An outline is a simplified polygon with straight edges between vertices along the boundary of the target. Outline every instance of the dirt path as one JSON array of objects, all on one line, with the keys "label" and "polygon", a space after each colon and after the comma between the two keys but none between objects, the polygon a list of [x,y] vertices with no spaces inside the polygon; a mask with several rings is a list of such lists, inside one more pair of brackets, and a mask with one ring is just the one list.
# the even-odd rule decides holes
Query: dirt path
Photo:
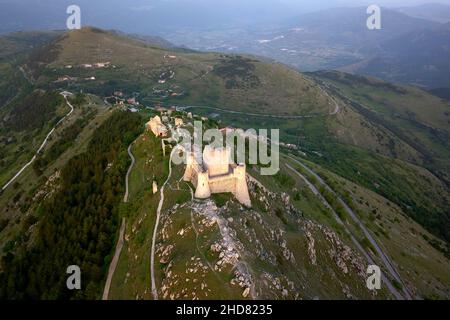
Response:
[{"label": "dirt path", "polygon": [[129,168],[128,169],[126,176],[125,185],[126,188],[123,201],[124,203],[128,203],[129,193],[129,176],[135,164],[135,158],[132,153],[131,150],[131,148],[134,143],[134,142],[130,144],[127,150],[128,153],[132,161],[132,162]]},{"label": "dirt path", "polygon": [[39,154],[47,144],[49,139],[58,126],[68,117],[71,115],[74,110],[74,108],[67,99],[67,95],[65,94],[61,94],[64,96],[66,103],[71,109],[64,117],[57,122],[57,123],[47,135],[43,142],[35,154],[30,161],[23,166],[14,176],[14,177],[7,182],[2,188],[2,190],[4,190],[10,186],[29,166],[33,163]]},{"label": "dirt path", "polygon": [[109,267],[108,274],[103,293],[102,300],[108,300],[109,293],[112,280],[114,273],[118,263],[119,259],[124,243],[124,236],[126,225],[126,219],[125,216],[122,220],[119,237],[116,247],[114,256]]},{"label": "dirt path", "polygon": [[152,238],[151,255],[150,267],[151,277],[151,287],[154,300],[158,300],[158,294],[156,286],[154,271],[154,260],[155,252],[156,238],[159,225],[161,212],[164,201],[164,189],[171,177],[172,171],[172,160],[174,153],[179,149],[177,145],[172,151],[170,155],[169,162],[169,173],[167,178],[160,190],[160,199],[157,210],[156,215],[156,220]]},{"label": "dirt path", "polygon": [[20,68],[19,66],[19,69],[25,79],[32,85],[34,85],[34,81],[35,82],[26,72],[23,67],[22,65]]},{"label": "dirt path", "polygon": [[[102,300],[108,300],[109,293],[112,280],[114,274],[120,257],[121,252],[123,248],[124,240],[124,234],[126,227],[126,219],[127,218],[123,217],[119,235],[118,241],[116,245],[115,253],[109,267],[108,274],[103,293]],[[135,158],[132,153],[131,150],[132,145],[137,141],[135,139],[129,146],[127,150],[132,162],[129,167],[125,179],[126,189],[123,201],[124,203],[128,203],[129,197],[129,176],[135,164]]]},{"label": "dirt path", "polygon": [[[335,195],[340,203],[353,220],[359,227],[372,245],[388,271],[393,278],[403,286],[403,291],[404,297],[400,298],[412,299],[412,298],[394,265],[388,256],[378,244],[369,231],[350,207],[344,202],[340,196],[336,194],[332,188],[318,175],[308,167],[296,159],[289,156],[288,158],[295,162],[316,178],[318,182],[326,188],[330,192]],[[399,294],[390,281],[385,281],[391,292],[399,299]],[[326,201],[317,189],[308,181],[308,185],[316,195],[320,194],[322,201]],[[308,180],[297,171],[287,164],[288,168],[294,171],[305,180]],[[335,212],[335,218],[337,215],[338,223],[345,225]],[[355,240],[358,244],[360,248],[359,242]]]},{"label": "dirt path", "polygon": [[[193,229],[196,236],[196,248],[198,253],[201,258],[202,256],[204,260],[213,274],[217,277],[216,278],[220,280],[220,278],[218,274],[211,263],[208,260],[205,256],[205,255],[200,248],[199,243],[199,232],[196,226],[196,224],[194,214],[192,208],[191,210],[191,224]],[[191,202],[195,201],[194,200],[194,193],[192,188],[188,185],[191,195]]]}]

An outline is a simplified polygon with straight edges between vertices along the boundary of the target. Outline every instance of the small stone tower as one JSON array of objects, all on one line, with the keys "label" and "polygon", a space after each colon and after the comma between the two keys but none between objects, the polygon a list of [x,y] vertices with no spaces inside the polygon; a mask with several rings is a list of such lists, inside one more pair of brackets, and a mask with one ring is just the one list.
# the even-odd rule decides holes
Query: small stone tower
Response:
[{"label": "small stone tower", "polygon": [[234,193],[238,201],[247,206],[247,207],[251,207],[251,202],[246,180],[246,165],[244,164],[240,164],[235,167],[233,172],[235,179],[235,191]]},{"label": "small stone tower", "polygon": [[195,162],[194,155],[192,152],[188,152],[186,156],[186,168],[183,179],[185,181],[190,181],[193,179],[194,169]]},{"label": "small stone tower", "polygon": [[198,173],[196,189],[195,193],[195,197],[199,199],[206,199],[210,197],[211,195],[211,191],[209,185],[209,176],[208,172],[200,172],[202,173]]}]

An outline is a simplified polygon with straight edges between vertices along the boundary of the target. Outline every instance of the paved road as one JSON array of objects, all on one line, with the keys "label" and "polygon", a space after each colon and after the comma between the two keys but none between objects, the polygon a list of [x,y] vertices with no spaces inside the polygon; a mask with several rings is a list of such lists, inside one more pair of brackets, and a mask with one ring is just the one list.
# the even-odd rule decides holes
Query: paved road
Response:
[{"label": "paved road", "polygon": [[[226,113],[236,114],[240,114],[250,116],[265,117],[269,118],[288,119],[304,119],[318,117],[323,115],[303,115],[293,116],[279,115],[269,114],[251,113],[238,111],[228,110],[214,107],[190,106],[186,107],[189,108],[203,108],[215,110],[220,111]],[[330,116],[334,116],[340,112],[340,107],[334,98],[330,96],[328,92],[321,86],[319,86],[320,90],[332,101],[335,106],[334,110],[327,115]]]},{"label": "paved road", "polygon": [[279,115],[269,114],[253,113],[238,111],[229,110],[215,107],[203,106],[188,106],[184,109],[189,109],[198,108],[214,110],[219,111],[224,113],[237,114],[259,117],[273,118],[282,119],[297,119],[312,118],[316,116],[312,115],[301,115],[295,116]]},{"label": "paved road", "polygon": [[[398,272],[390,259],[387,255],[378,244],[374,238],[352,209],[343,201],[341,197],[334,192],[323,179],[308,167],[306,165],[292,157],[289,156],[287,157],[301,166],[309,173],[315,177],[318,181],[321,184],[330,192],[334,194],[355,223],[357,224],[374,248],[376,252],[381,259],[383,263],[393,278],[403,286],[403,293],[406,299],[412,299],[411,295],[406,288]],[[294,170],[292,167],[290,169]]]},{"label": "paved road", "polygon": [[47,144],[49,139],[55,130],[67,117],[71,115],[74,110],[74,108],[67,99],[67,95],[63,94],[63,95],[65,99],[66,103],[71,109],[64,117],[57,122],[57,123],[47,135],[43,142],[35,154],[30,161],[23,166],[14,176],[14,177],[7,182],[2,188],[2,190],[4,190],[10,186],[23,172],[26,169],[33,163],[39,154]]},{"label": "paved road", "polygon": [[[304,119],[317,117],[323,115],[299,115],[295,116],[295,115],[290,116],[286,115],[264,114],[258,113],[252,113],[240,111],[236,111],[219,108],[215,107],[203,106],[186,106],[185,109],[201,108],[219,111],[224,113],[237,114],[245,115],[250,116],[270,118],[279,119]],[[332,100],[335,105],[335,109],[331,112],[327,115],[332,116],[337,114],[340,110],[340,108],[336,101],[332,98],[324,91],[327,96]]]},{"label": "paved road", "polygon": [[[335,219],[337,223],[343,227],[345,231],[349,236],[351,240],[355,246],[364,256],[370,265],[377,265],[372,258],[356,239],[355,237],[333,208],[312,183],[303,175],[293,168],[288,164],[285,165],[301,178],[308,186],[315,196],[319,198],[326,208],[327,208],[332,212]],[[403,297],[387,278],[382,273],[382,280],[387,286],[390,292],[399,300],[403,300]]]},{"label": "paved road", "polygon": [[194,105],[186,106],[180,106],[180,109],[186,110],[189,109],[206,109],[219,111],[225,113],[243,115],[258,117],[278,119],[305,119],[319,117],[328,116],[332,116],[337,115],[340,111],[340,107],[336,100],[327,92],[324,88],[320,87],[321,91],[331,100],[334,105],[334,109],[326,115],[291,115],[293,116],[286,115],[266,114],[245,112],[241,111],[237,111],[226,109],[216,107],[206,106],[192,106]]}]

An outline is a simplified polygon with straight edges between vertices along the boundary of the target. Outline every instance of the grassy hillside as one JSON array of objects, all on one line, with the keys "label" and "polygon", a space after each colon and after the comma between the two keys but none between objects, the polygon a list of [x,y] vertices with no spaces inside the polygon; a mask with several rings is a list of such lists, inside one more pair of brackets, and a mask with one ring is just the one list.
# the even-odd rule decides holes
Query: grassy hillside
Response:
[{"label": "grassy hillside", "polygon": [[[364,149],[371,148],[369,139],[364,140],[364,136],[357,132],[352,133],[358,140],[352,140],[347,143],[334,136],[332,131],[327,128],[327,123],[331,122],[330,126],[335,124],[333,119],[326,121],[322,119],[296,121],[270,121],[266,119],[257,119],[253,117],[240,117],[236,115],[232,116],[221,114],[221,120],[239,127],[267,127],[282,128],[281,134],[283,141],[300,144],[301,152],[306,154],[308,159],[322,165],[354,182],[372,190],[396,203],[418,221],[443,238],[448,233],[447,220],[448,205],[450,197],[448,187],[432,173],[424,168],[402,160],[383,155],[378,152]],[[381,149],[380,145],[374,143],[376,148]],[[361,144],[354,146],[355,141]],[[204,114],[210,114],[207,110]]]},{"label": "grassy hillside", "polygon": [[[319,200],[306,189],[301,181],[288,177],[289,184],[275,177],[260,177],[257,170],[251,170],[250,175],[258,177],[267,188],[254,185],[250,187],[253,205],[252,209],[244,208],[229,194],[216,195],[209,201],[191,200],[190,185],[180,180],[184,172],[184,166],[173,166],[173,171],[165,190],[165,197],[157,239],[156,254],[156,285],[161,299],[249,299],[253,298],[270,299],[285,299],[340,298],[357,297],[369,299],[390,297],[384,290],[376,296],[366,290],[359,266],[361,258],[350,244],[345,268],[335,261],[343,255],[348,239],[329,217],[329,213]],[[125,243],[114,278],[110,295],[110,299],[152,299],[149,256],[156,209],[160,196],[151,192],[151,182],[167,176],[168,156],[163,157],[159,140],[150,133],[145,133],[136,142],[132,149],[137,161],[130,179],[131,200],[129,204],[123,205],[123,213],[127,218],[127,230],[125,234]],[[286,199],[293,198],[298,193],[291,207]],[[326,225],[339,229],[336,235]],[[312,242],[314,253],[308,252]],[[317,220],[321,221],[325,226],[318,224]]]},{"label": "grassy hillside", "polygon": [[[322,177],[331,188],[356,212],[358,216],[399,267],[401,275],[408,285],[412,287],[414,292],[424,298],[432,299],[446,296],[450,279],[447,270],[450,262],[448,258],[450,253],[447,245],[432,235],[416,222],[409,218],[404,209],[379,194],[332,173],[324,168],[304,160],[312,169]],[[358,234],[357,226],[353,224],[351,218],[344,216],[353,233]],[[285,159],[295,166],[294,167],[305,175],[308,174],[288,158]],[[318,183],[310,177],[311,181]],[[443,251],[447,256],[443,256]],[[318,189],[324,192],[322,188]]]},{"label": "grassy hillside", "polygon": [[[42,201],[53,194],[58,183],[60,171],[73,156],[85,152],[93,133],[112,113],[98,99],[88,96],[82,105],[75,104],[75,109],[71,116],[57,128],[42,151],[33,164],[24,171],[9,188],[0,193],[0,219],[2,223],[0,238],[0,245],[3,255],[13,249],[16,243],[20,243],[24,233],[33,225],[26,225],[35,219],[36,209]],[[50,129],[49,125],[29,132],[25,130],[16,132],[8,132],[8,136],[17,138],[2,148],[3,153],[2,160],[2,173],[1,178],[2,186],[26,163],[32,158]],[[66,106],[61,105],[58,109],[67,113]]]},{"label": "grassy hillside", "polygon": [[[80,89],[90,92],[110,95],[116,90],[123,90],[129,93],[139,92],[140,101],[167,101],[173,103],[203,105],[260,113],[294,115],[326,114],[333,111],[334,106],[328,97],[308,78],[281,65],[267,63],[248,57],[217,54],[188,53],[176,51],[170,51],[146,45],[140,41],[95,29],[87,28],[82,30],[70,32],[50,46],[43,48],[41,54],[36,54],[29,66],[30,72],[36,76],[39,84],[46,85],[56,80],[60,76],[68,75],[78,80],[53,84],[53,86]],[[91,64],[109,61],[112,67],[100,69],[80,68],[80,64]],[[95,81],[83,80],[95,76]],[[179,94],[175,98],[172,93]],[[65,67],[71,65],[71,70]]]},{"label": "grassy hillside", "polygon": [[[254,57],[162,49],[122,35],[91,28],[71,32],[24,55],[0,61],[0,86],[8,89],[0,114],[0,182],[5,181],[32,155],[52,125],[68,110],[58,93],[62,90],[91,93],[70,98],[75,107],[73,114],[58,128],[43,151],[12,187],[0,194],[0,247],[3,258],[1,280],[8,284],[0,289],[0,296],[19,298],[99,298],[105,277],[120,219],[127,218],[124,247],[111,285],[110,297],[114,299],[151,299],[150,250],[160,193],[152,194],[152,182],[156,181],[160,189],[168,174],[168,156],[161,153],[161,141],[147,132],[142,134],[144,120],[156,112],[145,107],[159,103],[197,106],[189,110],[210,118],[208,125],[280,129],[282,142],[295,144],[298,150],[282,147],[281,171],[276,176],[259,176],[256,166],[248,166],[248,174],[257,180],[249,183],[253,209],[243,208],[228,194],[219,194],[206,201],[191,199],[190,185],[181,181],[184,166],[175,166],[164,192],[165,198],[156,239],[155,274],[158,293],[162,299],[229,298],[237,299],[266,298],[280,299],[349,298],[379,299],[395,297],[386,288],[376,294],[366,290],[364,252],[380,265],[384,262],[358,224],[351,219],[338,199],[342,198],[361,220],[398,269],[403,284],[388,276],[398,290],[405,286],[412,296],[431,299],[448,297],[449,280],[448,271],[450,216],[450,156],[449,103],[416,88],[395,86],[372,78],[356,77],[336,72],[324,72],[304,75],[280,65],[259,60]],[[75,296],[65,290],[62,276],[53,274],[52,265],[46,261],[58,261],[56,268],[63,269],[72,257],[58,247],[67,248],[86,272],[87,289]],[[121,108],[103,102],[116,91],[122,91],[127,98],[133,96],[140,102],[139,113],[111,112]],[[124,178],[129,162],[126,147],[140,134],[131,149],[137,161],[130,175],[129,203],[122,203]],[[293,156],[317,173],[333,191],[327,189],[288,155]],[[110,62],[106,67],[94,67],[98,62]],[[185,113],[179,112],[186,122],[190,121]]]},{"label": "grassy hillside", "polygon": [[[211,201],[190,200],[190,185],[180,181],[185,167],[172,165],[172,175],[165,189],[165,197],[156,244],[156,286],[160,299],[231,299],[266,298],[282,299],[345,298],[385,299],[391,296],[386,290],[373,295],[366,291],[358,269],[359,253],[342,226],[337,224],[330,211],[287,164],[298,167],[283,155],[281,172],[275,176],[261,176],[250,165],[248,173],[259,181],[261,185],[250,184],[253,209],[243,208],[228,194],[214,195]],[[415,296],[434,299],[446,297],[450,279],[446,270],[449,262],[435,246],[446,246],[407,216],[401,208],[378,194],[342,178],[321,167],[307,162],[317,172],[351,205],[400,270],[402,278]],[[160,193],[152,194],[150,182],[166,180],[169,156],[163,157],[158,139],[146,132],[133,145],[132,151],[137,160],[130,179],[130,203],[122,205],[122,214],[128,219],[124,245],[111,288],[110,299],[152,299],[149,250]],[[237,260],[226,260],[216,244],[223,244],[222,239],[228,239],[226,243],[239,253]],[[346,216],[346,225],[362,244],[371,251],[358,227]],[[341,264],[340,259],[346,245],[352,258]],[[381,264],[376,254],[370,253],[377,262]]]},{"label": "grassy hillside", "polygon": [[396,157],[425,166],[431,170],[444,181],[450,182],[450,103],[415,87],[402,87],[391,85],[376,79],[357,77],[346,74],[329,72],[316,74],[333,86],[334,93],[341,96],[352,108],[378,127],[388,131],[398,139],[416,151],[417,157],[412,161],[405,157],[405,153],[392,154]]},{"label": "grassy hillside", "polygon": [[7,58],[13,55],[30,51],[54,40],[60,35],[62,34],[62,32],[54,31],[37,31],[35,32],[17,32],[6,35],[0,37],[0,60]]},{"label": "grassy hillside", "polygon": [[[86,151],[71,158],[61,170],[58,189],[54,191],[54,196],[44,199],[29,217],[33,217],[31,225],[35,224],[33,230],[23,230],[20,242],[15,243],[15,251],[6,253],[1,262],[2,272],[0,276],[2,283],[8,284],[1,287],[0,296],[4,299],[37,299],[88,298],[93,299],[97,297],[102,278],[107,256],[111,250],[114,237],[114,231],[117,224],[117,204],[120,200],[123,188],[123,176],[127,166],[126,147],[134,138],[141,129],[142,118],[134,114],[116,112],[95,131]],[[67,291],[65,273],[55,273],[54,270],[63,270],[73,263],[77,263],[83,270],[86,291]]]}]

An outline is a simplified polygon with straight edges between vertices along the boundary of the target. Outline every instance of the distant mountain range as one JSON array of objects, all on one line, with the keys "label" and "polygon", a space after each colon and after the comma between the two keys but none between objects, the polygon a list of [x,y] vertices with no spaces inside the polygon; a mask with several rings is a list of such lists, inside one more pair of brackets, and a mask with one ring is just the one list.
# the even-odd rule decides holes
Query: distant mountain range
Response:
[{"label": "distant mountain range", "polygon": [[383,42],[380,53],[376,56],[360,63],[342,69],[342,70],[360,74],[369,75],[385,79],[391,82],[408,83],[431,88],[450,87],[450,23],[437,28],[422,30],[417,30]]},{"label": "distant mountain range", "polygon": [[397,8],[396,10],[410,16],[429,20],[444,23],[450,22],[450,6],[442,4],[436,3],[427,4],[411,7],[407,7]]},{"label": "distant mountain range", "polygon": [[[393,82],[415,84],[429,89],[450,87],[450,74],[448,45],[450,36],[450,22],[450,5],[430,4],[412,7],[382,8],[382,30],[372,32],[366,28],[367,15],[365,6],[357,7],[334,8],[291,16],[296,13],[314,10],[315,6],[308,6],[302,9],[291,1],[272,0],[262,3],[252,0],[240,2],[236,0],[218,3],[213,6],[205,0],[165,1],[161,0],[153,1],[151,6],[143,5],[144,1],[134,0],[125,3],[114,0],[108,2],[101,0],[94,3],[80,0],[79,5],[83,8],[82,15],[83,25],[93,25],[107,29],[115,29],[134,34],[136,39],[151,39],[150,43],[167,48],[184,47],[202,51],[214,51],[252,54],[269,58],[294,67],[302,71],[311,71],[337,69],[358,74],[375,76]],[[0,34],[20,30],[45,29],[64,29],[67,15],[64,10],[71,1],[0,0]],[[328,7],[333,4],[320,2],[320,6]]]},{"label": "distant mountain range", "polygon": [[[450,32],[449,25],[408,15],[399,11],[382,8],[382,29],[371,31],[366,26],[367,15],[365,6],[356,8],[338,8],[300,15],[274,28],[235,29],[206,31],[202,34],[194,30],[183,30],[166,35],[173,43],[189,43],[191,47],[202,50],[244,52],[271,58],[304,71],[336,69],[359,74],[376,76],[392,82],[408,83],[430,88],[450,86],[450,72],[448,47]],[[426,16],[432,16],[431,12]]]}]

